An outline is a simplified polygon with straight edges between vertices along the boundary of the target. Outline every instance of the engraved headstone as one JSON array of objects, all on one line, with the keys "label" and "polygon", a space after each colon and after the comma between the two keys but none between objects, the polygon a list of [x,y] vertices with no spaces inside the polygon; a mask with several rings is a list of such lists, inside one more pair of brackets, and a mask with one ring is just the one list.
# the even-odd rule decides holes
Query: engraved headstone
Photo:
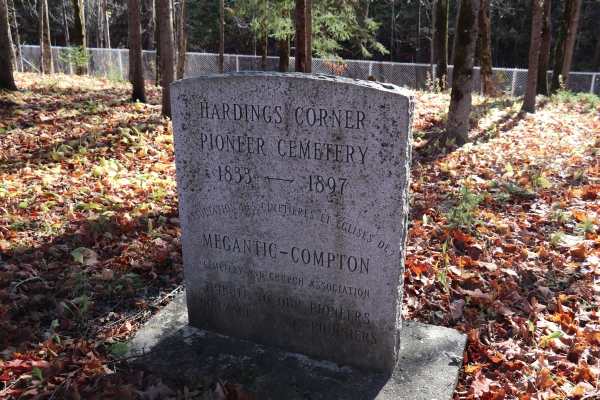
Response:
[{"label": "engraved headstone", "polygon": [[407,217],[413,98],[410,92],[392,85],[316,75],[264,73],[239,73],[198,77],[174,82],[171,89],[181,232],[190,324],[196,327],[314,357],[382,373],[391,373],[398,357]]}]

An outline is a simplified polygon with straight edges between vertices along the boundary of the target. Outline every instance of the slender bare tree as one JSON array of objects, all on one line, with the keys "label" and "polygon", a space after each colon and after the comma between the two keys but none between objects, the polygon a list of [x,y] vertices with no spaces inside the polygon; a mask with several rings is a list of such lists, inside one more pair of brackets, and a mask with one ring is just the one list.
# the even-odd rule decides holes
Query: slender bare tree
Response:
[{"label": "slender bare tree", "polygon": [[312,0],[305,0],[306,25],[306,73],[312,73],[312,24],[313,20],[312,15]]},{"label": "slender bare tree", "polygon": [[547,74],[551,45],[550,10],[551,12],[551,0],[545,0],[542,19],[542,33],[539,59],[537,85],[537,93],[539,94],[548,95],[548,79]]},{"label": "slender bare tree", "polygon": [[108,12],[106,0],[102,0],[101,3],[101,21],[102,25],[103,37],[104,46],[105,48],[109,48],[111,47],[110,42],[110,35],[108,17]]},{"label": "slender bare tree", "polygon": [[69,46],[70,42],[68,27],[68,22],[66,14],[65,1],[66,0],[61,0],[62,17],[63,27],[65,39],[65,46]]},{"label": "slender bare tree", "polygon": [[[289,33],[286,37],[280,40],[280,59],[279,72],[289,72],[290,64],[290,36]],[[284,10],[282,15],[284,19],[290,19],[290,9]]]},{"label": "slender bare tree", "polygon": [[295,71],[307,73],[307,59],[306,36],[306,13],[305,0],[296,0],[296,11],[295,15],[296,29],[296,33],[295,37],[296,41],[295,58]]},{"label": "slender bare tree", "polygon": [[185,69],[186,47],[187,31],[186,26],[186,0],[181,0],[180,10],[179,27],[179,35],[178,50],[177,57],[178,55],[177,68],[177,79],[183,79]]},{"label": "slender bare tree", "polygon": [[542,18],[545,0],[534,0],[534,4],[531,39],[529,55],[527,84],[522,107],[522,111],[533,113],[535,112],[535,100],[536,94],[541,41],[542,33]]},{"label": "slender bare tree", "polygon": [[130,78],[132,85],[132,100],[135,101],[146,102],[142,53],[141,18],[141,0],[128,0],[128,20],[129,42],[129,52],[132,76]]},{"label": "slender bare tree", "polygon": [[452,79],[452,90],[444,139],[453,139],[457,145],[461,146],[468,142],[469,123],[472,101],[473,71],[477,35],[478,19],[480,0],[462,0],[459,13],[456,36],[457,36]]},{"label": "slender bare tree", "polygon": [[481,4],[479,14],[479,58],[480,62],[481,92],[482,94],[487,95],[492,94],[494,90],[493,75],[492,66],[491,45],[490,18],[490,0],[481,0]]},{"label": "slender bare tree", "polygon": [[[75,43],[84,54],[87,54],[87,41],[85,25],[85,21],[84,4],[83,0],[73,0],[74,12]],[[87,74],[87,66],[77,66],[76,71],[77,75],[82,75]]]},{"label": "slender bare tree", "polygon": [[170,0],[156,0],[157,14],[160,15],[159,21],[161,60],[162,68],[162,114],[170,118],[171,116],[170,85],[174,80],[175,69],[174,68],[174,54],[173,31],[173,19],[172,4]]},{"label": "slender bare tree", "polygon": [[22,53],[20,43],[20,39],[18,27],[17,16],[13,0],[8,0],[8,11],[11,21],[11,29],[13,37],[13,43],[15,47],[15,69],[18,71],[23,72],[23,68]]},{"label": "slender bare tree", "polygon": [[219,34],[219,73],[224,73],[224,23],[225,25],[224,18],[224,0],[220,0],[220,11]]},{"label": "slender bare tree", "polygon": [[573,54],[577,33],[578,28],[578,24],[582,2],[582,0],[574,0],[573,8],[571,13],[571,17],[569,25],[569,29],[565,46],[564,61],[563,59],[562,71],[561,71],[565,88],[568,88],[568,83],[571,65],[572,65]]},{"label": "slender bare tree", "polygon": [[[576,10],[581,4],[581,0],[565,0],[558,37],[554,53],[553,71],[550,90],[553,93],[560,89],[561,85],[561,78],[564,85],[566,78],[562,75],[565,71],[565,59],[567,58],[567,54],[569,38],[570,35],[575,35],[577,28],[572,26],[574,15],[580,13]],[[566,72],[568,73],[568,68]]]},{"label": "slender bare tree", "polygon": [[40,31],[41,54],[42,62],[40,63],[43,73],[48,74],[53,74],[53,63],[51,46],[51,42],[49,22],[49,17],[47,0],[39,0],[39,9]]},{"label": "slender bare tree", "polygon": [[439,81],[439,86],[441,90],[446,90],[447,88],[448,53],[448,0],[437,0],[436,11],[436,40],[435,40],[437,51],[436,59],[437,63],[436,68],[436,77]]}]

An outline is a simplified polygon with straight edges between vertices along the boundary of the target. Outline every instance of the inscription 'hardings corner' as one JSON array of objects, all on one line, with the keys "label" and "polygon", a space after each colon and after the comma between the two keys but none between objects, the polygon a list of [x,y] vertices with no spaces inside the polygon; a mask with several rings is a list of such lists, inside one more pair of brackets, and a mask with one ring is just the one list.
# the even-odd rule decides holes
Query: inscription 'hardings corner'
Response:
[{"label": "inscription 'hardings corner'", "polygon": [[412,93],[392,85],[307,74],[239,73],[192,78],[173,83],[171,89],[182,242],[190,325],[325,360],[390,374],[398,358],[406,225],[413,102]]}]

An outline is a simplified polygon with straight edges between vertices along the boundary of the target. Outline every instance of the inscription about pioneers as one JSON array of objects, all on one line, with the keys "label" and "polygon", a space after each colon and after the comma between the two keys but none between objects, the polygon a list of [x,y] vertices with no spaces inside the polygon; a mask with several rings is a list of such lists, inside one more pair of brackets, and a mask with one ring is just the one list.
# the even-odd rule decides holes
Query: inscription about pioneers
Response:
[{"label": "inscription about pioneers", "polygon": [[412,93],[392,85],[307,74],[239,73],[198,77],[174,82],[171,88],[180,220],[190,325],[313,357],[383,373],[391,373],[398,358],[405,248],[413,102]]}]

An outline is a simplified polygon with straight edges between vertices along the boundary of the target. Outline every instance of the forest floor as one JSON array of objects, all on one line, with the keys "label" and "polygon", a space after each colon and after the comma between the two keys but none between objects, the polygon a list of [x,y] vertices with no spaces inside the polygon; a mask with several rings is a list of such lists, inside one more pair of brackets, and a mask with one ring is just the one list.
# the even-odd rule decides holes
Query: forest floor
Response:
[{"label": "forest floor", "polygon": [[[182,288],[183,275],[171,124],[160,116],[160,90],[149,88],[150,104],[130,103],[130,85],[87,77],[16,74],[19,92],[0,94],[0,396],[8,399],[91,398],[192,398],[209,389],[203,380],[189,386],[161,379],[160,371],[141,371],[122,358],[128,338]],[[521,99],[474,97],[471,131],[472,143],[459,149],[426,138],[443,128],[449,95],[417,92],[414,125],[414,146],[403,318],[450,327],[468,334],[468,345],[454,399],[599,399],[600,390],[600,100],[594,96],[563,93],[543,99],[536,114],[519,113]],[[225,385],[230,398],[249,399],[240,388]]]}]

